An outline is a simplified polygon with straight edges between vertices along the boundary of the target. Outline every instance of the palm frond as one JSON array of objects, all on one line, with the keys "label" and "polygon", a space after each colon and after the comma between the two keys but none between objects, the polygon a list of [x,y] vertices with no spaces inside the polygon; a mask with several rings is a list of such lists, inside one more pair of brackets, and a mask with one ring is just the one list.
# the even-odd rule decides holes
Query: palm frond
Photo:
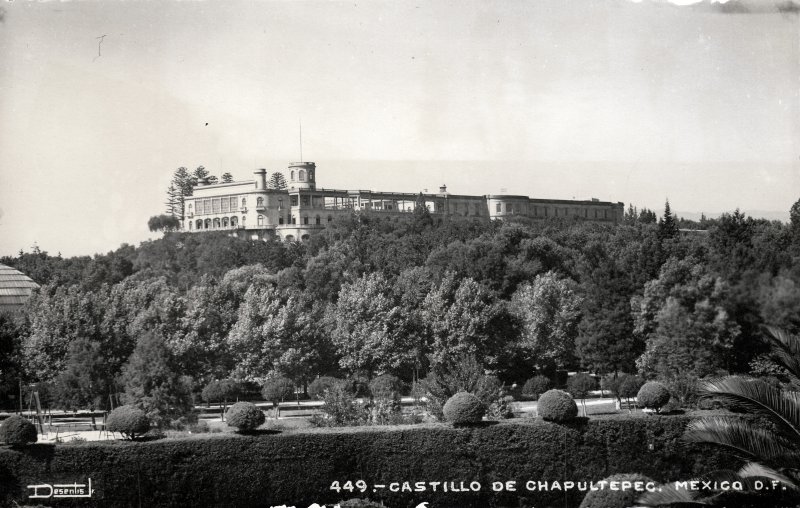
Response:
[{"label": "palm frond", "polygon": [[790,460],[796,463],[800,460],[800,453],[797,449],[795,444],[786,441],[767,429],[756,427],[750,422],[737,417],[730,417],[719,416],[715,417],[708,417],[690,422],[683,436],[685,441],[696,443],[713,443],[728,447],[746,454],[750,458],[759,458],[763,460],[776,460],[783,461]]},{"label": "palm frond", "polygon": [[800,490],[796,482],[795,478],[792,478],[776,470],[756,462],[750,462],[741,468],[738,473],[743,478],[762,478],[770,480],[778,481],[786,487],[795,490]]},{"label": "palm frond", "polygon": [[800,384],[800,337],[790,334],[783,330],[769,326],[766,328],[769,332],[768,338],[771,346],[771,351],[774,360],[788,371],[790,377],[795,384]]},{"label": "palm frond", "polygon": [[700,384],[700,392],[705,396],[711,396],[742,407],[754,414],[764,416],[776,425],[778,433],[783,435],[786,440],[797,442],[800,438],[800,400],[797,393],[784,391],[774,387],[760,380],[736,376],[729,376],[724,378],[705,381]]}]

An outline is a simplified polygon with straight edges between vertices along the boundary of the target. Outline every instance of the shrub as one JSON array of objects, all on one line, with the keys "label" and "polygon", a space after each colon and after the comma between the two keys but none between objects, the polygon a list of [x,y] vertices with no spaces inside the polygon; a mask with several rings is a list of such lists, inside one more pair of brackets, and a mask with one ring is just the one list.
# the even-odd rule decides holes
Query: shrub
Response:
[{"label": "shrub", "polygon": [[11,445],[22,445],[36,442],[38,438],[35,425],[26,419],[18,415],[14,415],[4,420],[0,426],[0,443]]},{"label": "shrub", "polygon": [[514,400],[513,396],[508,395],[499,398],[490,404],[487,411],[487,416],[491,419],[509,419],[514,417],[513,408],[511,404]]},{"label": "shrub", "polygon": [[443,413],[446,420],[456,425],[463,425],[480,422],[486,412],[486,407],[478,397],[468,392],[459,392],[448,399],[443,408]]},{"label": "shrub", "polygon": [[666,387],[673,396],[673,400],[679,408],[691,408],[696,407],[698,400],[698,383],[699,379],[695,376],[691,374],[680,374],[672,377],[666,382]]},{"label": "shrub", "polygon": [[340,379],[328,376],[323,376],[316,379],[310,383],[307,390],[309,397],[316,399],[322,399],[326,391],[330,390],[335,384],[343,382]]},{"label": "shrub", "polygon": [[647,382],[639,390],[637,396],[637,404],[645,408],[652,409],[659,413],[661,409],[670,400],[671,396],[669,391],[661,382]]},{"label": "shrub", "polygon": [[543,393],[552,388],[552,383],[550,379],[543,375],[537,375],[527,380],[522,389],[522,394],[537,399]]},{"label": "shrub", "polygon": [[555,389],[551,389],[540,396],[538,403],[538,413],[544,420],[556,422],[565,422],[574,419],[577,415],[578,411],[577,406],[570,394],[564,391]]},{"label": "shrub", "polygon": [[389,374],[384,374],[373,379],[369,385],[369,389],[373,397],[387,399],[399,399],[404,387],[404,383],[396,376]]},{"label": "shrub", "polygon": [[588,492],[581,503],[579,508],[615,508],[633,506],[638,498],[643,494],[643,490],[648,482],[653,482],[653,480],[641,474],[616,474],[603,480],[607,482],[615,481],[622,482],[643,482],[639,491],[634,488],[614,490],[608,489],[596,490]]},{"label": "shrub", "polygon": [[150,420],[142,410],[132,405],[125,405],[117,408],[110,412],[106,420],[106,430],[113,432],[119,432],[126,438],[132,440],[150,430]]},{"label": "shrub", "polygon": [[369,383],[365,378],[358,376],[353,376],[347,378],[342,381],[344,388],[355,397],[364,398],[369,397],[370,395]]},{"label": "shrub", "polygon": [[323,415],[315,415],[309,420],[313,426],[322,427],[349,426],[364,425],[369,419],[369,415],[364,405],[355,400],[353,393],[349,389],[348,383],[344,382],[334,384],[331,388],[324,393],[323,399],[324,403],[321,409]]},{"label": "shrub", "polygon": [[451,360],[445,364],[434,367],[424,381],[428,394],[427,408],[430,414],[440,420],[444,418],[442,411],[443,405],[449,398],[459,392],[469,392],[477,396],[487,407],[505,395],[503,385],[497,377],[485,375],[482,365],[472,355],[461,355]]},{"label": "shrub", "polygon": [[265,418],[264,413],[253,404],[249,402],[237,402],[230,407],[226,414],[226,420],[228,425],[232,427],[236,427],[239,432],[246,432],[251,431],[257,428],[265,422]]}]

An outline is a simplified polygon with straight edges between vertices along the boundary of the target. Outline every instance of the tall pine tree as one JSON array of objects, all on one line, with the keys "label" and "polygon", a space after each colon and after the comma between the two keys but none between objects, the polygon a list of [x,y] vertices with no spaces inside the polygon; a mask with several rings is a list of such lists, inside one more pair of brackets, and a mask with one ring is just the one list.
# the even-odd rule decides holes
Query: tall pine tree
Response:
[{"label": "tall pine tree", "polygon": [[679,233],[678,225],[671,213],[669,202],[668,199],[665,204],[665,209],[663,217],[660,219],[658,224],[659,236],[661,240],[675,238]]}]

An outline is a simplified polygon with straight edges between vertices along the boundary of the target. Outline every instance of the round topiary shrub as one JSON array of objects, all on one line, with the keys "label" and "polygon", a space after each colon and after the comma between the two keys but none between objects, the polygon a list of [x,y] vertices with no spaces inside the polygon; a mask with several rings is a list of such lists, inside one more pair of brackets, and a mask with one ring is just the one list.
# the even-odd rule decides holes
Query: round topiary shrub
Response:
[{"label": "round topiary shrub", "polygon": [[38,438],[35,425],[26,419],[17,415],[12,415],[0,424],[0,444],[15,445],[22,445],[36,442]]},{"label": "round topiary shrub", "polygon": [[480,422],[486,412],[486,407],[477,396],[467,392],[459,392],[448,399],[443,408],[443,413],[446,421],[453,423],[455,425],[465,425]]},{"label": "round topiary shrub", "polygon": [[658,413],[662,407],[668,403],[671,397],[669,390],[662,383],[653,381],[645,383],[639,390],[637,396],[637,404],[642,407],[655,410]]},{"label": "round topiary shrub", "polygon": [[119,432],[128,439],[134,439],[138,436],[148,432],[150,428],[150,420],[142,410],[131,405],[125,405],[112,410],[109,414],[106,420],[106,430],[113,432]]},{"label": "round topiary shrub", "polygon": [[570,394],[561,390],[553,389],[546,392],[539,397],[537,409],[539,414],[545,421],[560,422],[565,422],[573,419],[577,416],[578,410],[577,406]]},{"label": "round topiary shrub", "polygon": [[226,414],[226,420],[228,425],[232,427],[236,427],[239,432],[246,432],[251,431],[257,428],[265,422],[265,414],[253,404],[249,402],[237,402],[230,407]]},{"label": "round topiary shrub", "polygon": [[[619,508],[623,507],[634,506],[636,500],[645,493],[646,485],[649,482],[653,482],[653,480],[643,475],[642,474],[617,474],[604,479],[603,481],[610,482],[614,481],[619,482],[630,482],[632,487],[622,490],[623,489],[612,490],[608,488],[600,490],[589,491],[580,504],[580,508]],[[641,482],[637,491],[636,482]]]}]

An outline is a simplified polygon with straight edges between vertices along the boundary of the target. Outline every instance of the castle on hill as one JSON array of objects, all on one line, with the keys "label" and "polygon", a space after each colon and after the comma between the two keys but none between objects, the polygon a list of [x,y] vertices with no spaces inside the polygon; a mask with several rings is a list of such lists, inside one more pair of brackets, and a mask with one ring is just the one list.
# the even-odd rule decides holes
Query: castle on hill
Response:
[{"label": "castle on hill", "polygon": [[467,195],[451,194],[443,184],[437,193],[409,193],[363,190],[344,190],[317,188],[316,181],[317,171],[315,162],[296,162],[288,165],[287,189],[268,188],[266,169],[254,171],[254,180],[210,184],[201,181],[193,189],[193,195],[186,198],[182,228],[187,232],[229,231],[243,238],[262,240],[276,235],[284,241],[307,240],[313,233],[322,229],[337,216],[357,211],[386,215],[399,215],[411,213],[418,206],[425,206],[433,217],[454,216],[474,217],[489,220],[520,216],[536,219],[576,217],[583,220],[616,224],[623,220],[624,204],[596,200],[563,200],[541,199],[518,195]]}]

